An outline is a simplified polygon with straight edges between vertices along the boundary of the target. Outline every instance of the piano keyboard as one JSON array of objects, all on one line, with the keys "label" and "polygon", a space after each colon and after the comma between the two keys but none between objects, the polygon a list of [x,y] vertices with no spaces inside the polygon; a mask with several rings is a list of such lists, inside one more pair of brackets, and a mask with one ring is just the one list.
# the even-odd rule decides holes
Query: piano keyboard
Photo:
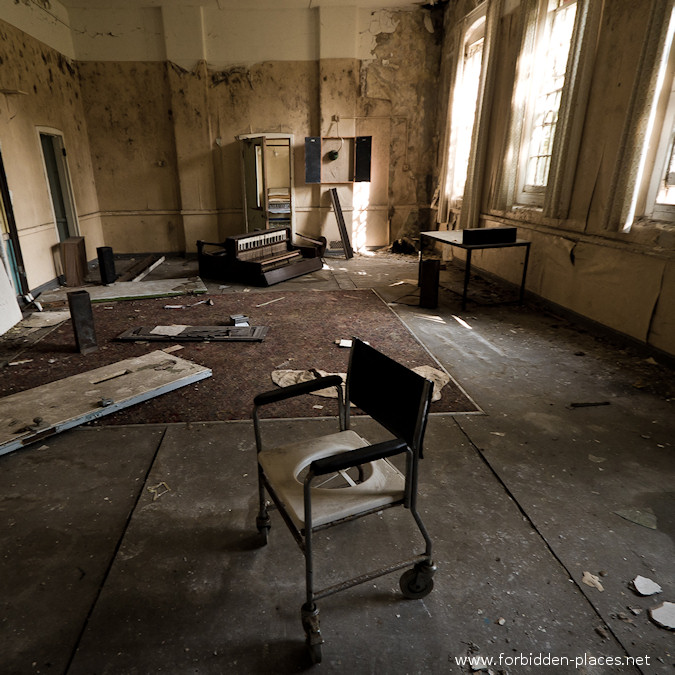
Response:
[{"label": "piano keyboard", "polygon": [[285,243],[288,238],[287,230],[283,229],[284,230],[268,232],[257,235],[250,235],[240,239],[237,242],[237,250],[240,252],[280,243],[286,244]]}]

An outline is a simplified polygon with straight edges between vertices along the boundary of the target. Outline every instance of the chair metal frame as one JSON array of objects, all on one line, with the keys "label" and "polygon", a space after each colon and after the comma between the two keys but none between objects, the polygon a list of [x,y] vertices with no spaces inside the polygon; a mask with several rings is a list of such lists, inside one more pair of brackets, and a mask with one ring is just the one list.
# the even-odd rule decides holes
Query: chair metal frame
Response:
[{"label": "chair metal frame", "polygon": [[[259,511],[256,521],[262,544],[266,544],[271,522],[266,492],[279,511],[305,558],[306,600],[301,609],[302,621],[310,654],[314,663],[320,663],[322,639],[319,624],[319,612],[316,601],[341,591],[412,565],[401,577],[400,586],[405,598],[420,598],[425,596],[433,589],[433,576],[436,570],[432,557],[432,541],[417,509],[418,462],[422,457],[422,447],[432,392],[433,383],[390,358],[359,339],[354,338],[351,350],[344,399],[342,378],[338,375],[331,375],[265,392],[255,397],[252,417],[258,456],[263,449],[259,409],[263,406],[327,388],[335,388],[337,394],[339,427],[342,432],[350,429],[350,400],[397,438],[311,461],[303,483],[304,527],[299,528],[293,521],[258,460]],[[313,534],[321,530],[396,506],[409,509],[426,545],[424,552],[318,590],[314,589]],[[403,498],[382,506],[316,526],[312,526],[312,483],[318,477],[357,467],[362,480],[362,467],[370,462],[406,454],[405,485]],[[380,373],[393,373],[393,379],[403,379],[404,389],[395,389],[396,382],[377,383],[372,376]]]}]

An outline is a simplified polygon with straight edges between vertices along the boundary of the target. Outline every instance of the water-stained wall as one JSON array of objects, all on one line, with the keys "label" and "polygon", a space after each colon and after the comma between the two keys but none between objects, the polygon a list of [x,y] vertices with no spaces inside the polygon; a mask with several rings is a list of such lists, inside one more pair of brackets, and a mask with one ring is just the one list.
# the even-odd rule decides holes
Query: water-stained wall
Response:
[{"label": "water-stained wall", "polygon": [[96,258],[95,248],[103,244],[97,195],[87,134],[87,123],[80,87],[76,62],[5,22],[0,21],[0,132],[0,144],[29,285],[33,289],[53,279],[61,272],[59,258],[56,249],[59,241],[46,177],[39,136],[41,130],[62,135],[66,151],[80,231],[86,240],[88,257]]},{"label": "water-stained wall", "polygon": [[[373,136],[372,183],[361,215],[366,231],[360,245],[386,245],[393,238],[428,227],[431,184],[427,176],[435,160],[434,117],[434,73],[440,50],[440,12],[436,11],[436,26],[424,18],[431,12],[408,6],[400,12],[349,8],[242,10],[222,11],[214,6],[72,9],[68,12],[55,3],[62,15],[52,48],[8,25],[16,46],[6,43],[5,73],[11,73],[20,62],[29,89],[43,80],[43,59],[53,59],[60,73],[29,105],[50,112],[40,120],[28,112],[28,98],[24,100],[12,127],[5,127],[0,138],[8,158],[22,157],[9,182],[21,171],[23,190],[40,194],[25,201],[40,213],[18,211],[24,253],[31,263],[30,285],[34,287],[55,277],[49,246],[54,244],[53,225],[39,154],[26,164],[25,143],[33,143],[37,124],[48,124],[76,140],[76,153],[70,160],[77,210],[91,260],[97,245],[111,245],[116,253],[195,251],[197,239],[219,240],[244,228],[238,134],[278,132],[294,134],[294,163],[297,230],[309,235],[338,236],[329,200],[329,185],[304,184],[304,140],[307,135]],[[44,35],[45,14],[29,6],[17,8],[13,20]],[[341,202],[349,223],[354,201],[352,184],[339,185]],[[76,59],[62,56],[63,26],[70,22],[72,41],[66,48]],[[42,240],[27,239],[34,229],[50,235]],[[33,50],[26,59],[25,44]]]}]

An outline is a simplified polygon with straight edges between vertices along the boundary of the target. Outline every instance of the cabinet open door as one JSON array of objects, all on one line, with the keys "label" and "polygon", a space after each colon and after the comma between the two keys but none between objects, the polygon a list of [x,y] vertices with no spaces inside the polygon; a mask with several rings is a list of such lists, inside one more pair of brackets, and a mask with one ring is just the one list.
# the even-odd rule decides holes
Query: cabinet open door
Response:
[{"label": "cabinet open door", "polygon": [[270,133],[241,135],[237,137],[241,146],[243,195],[246,232],[277,227],[290,227],[293,234],[295,230],[293,179],[293,136],[289,134]]}]

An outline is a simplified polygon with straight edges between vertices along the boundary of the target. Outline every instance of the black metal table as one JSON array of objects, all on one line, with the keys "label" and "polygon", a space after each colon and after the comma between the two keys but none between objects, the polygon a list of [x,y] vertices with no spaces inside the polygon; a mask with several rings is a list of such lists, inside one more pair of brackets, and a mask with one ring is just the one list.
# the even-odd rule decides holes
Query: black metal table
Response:
[{"label": "black metal table", "polygon": [[525,283],[531,242],[523,239],[518,239],[514,241],[501,243],[489,242],[473,244],[463,244],[463,230],[454,230],[452,231],[429,231],[421,232],[420,249],[420,269],[424,247],[424,237],[461,249],[466,250],[466,259],[462,300],[462,310],[466,309],[467,292],[470,276],[472,251],[476,250],[515,247],[525,247],[525,254],[518,302],[522,303],[524,295]]}]

